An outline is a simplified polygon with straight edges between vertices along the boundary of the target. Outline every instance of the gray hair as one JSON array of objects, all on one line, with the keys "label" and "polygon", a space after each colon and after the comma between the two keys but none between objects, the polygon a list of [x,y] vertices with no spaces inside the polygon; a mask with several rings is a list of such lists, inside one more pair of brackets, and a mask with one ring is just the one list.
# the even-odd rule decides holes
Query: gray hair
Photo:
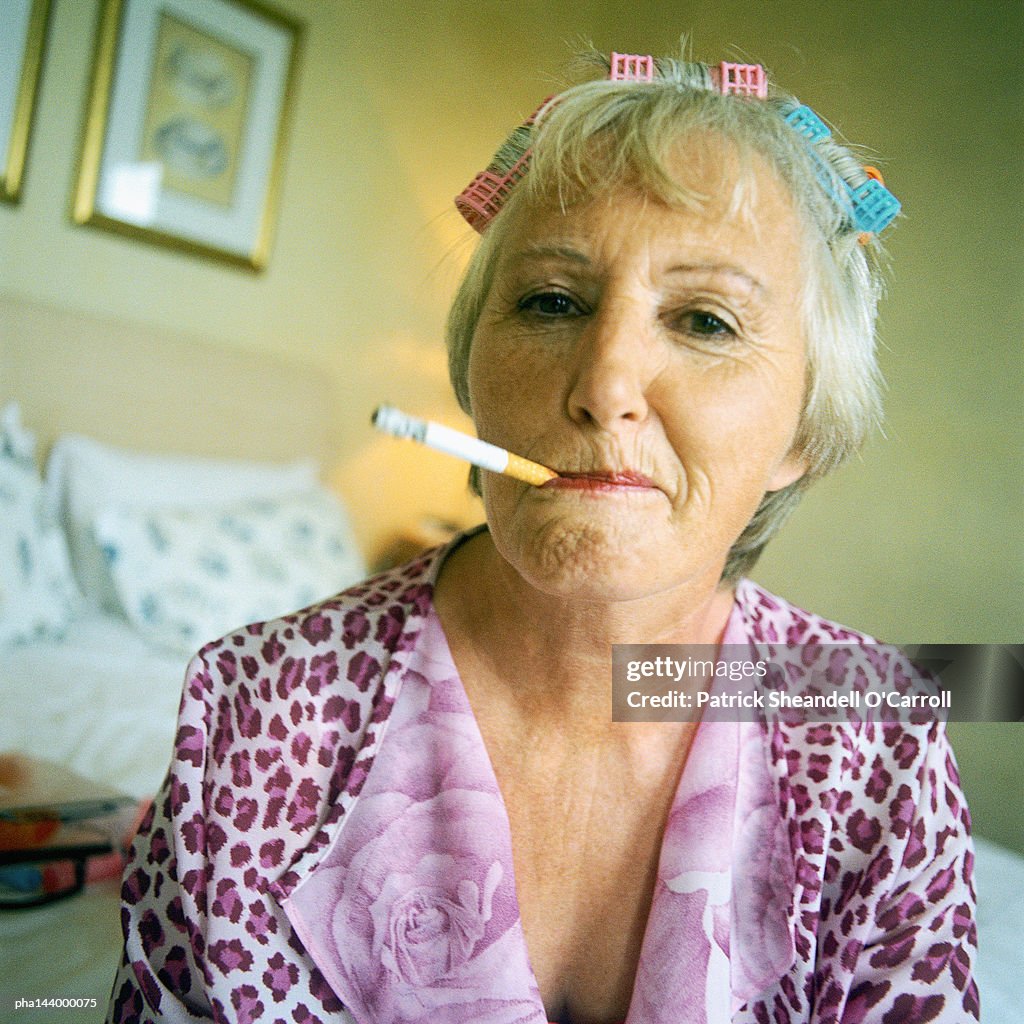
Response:
[{"label": "gray hair", "polygon": [[[784,120],[800,103],[771,84],[765,101],[726,96],[714,89],[710,66],[682,59],[658,58],[653,82],[595,80],[569,88],[544,106],[526,140],[531,149],[530,169],[486,230],[470,262],[448,316],[447,337],[451,380],[462,409],[472,416],[468,387],[469,354],[476,327],[490,289],[513,209],[525,202],[556,198],[564,208],[597,193],[635,184],[663,202],[697,208],[707,197],[684,188],[669,173],[671,152],[681,139],[699,132],[712,132],[735,146],[739,156],[756,153],[765,158],[789,192],[806,230],[803,314],[809,375],[793,450],[809,465],[802,479],[767,495],[728,554],[722,581],[736,580],[752,568],[768,540],[781,528],[807,486],[856,454],[881,417],[881,380],[875,353],[875,320],[882,287],[883,253],[875,235],[863,237],[836,195],[844,195],[843,182],[855,188],[869,178],[852,151],[832,138],[810,143]],[[739,172],[730,209],[737,212],[756,204],[750,175]],[[608,58],[592,53],[581,59],[608,72]],[[470,481],[479,494],[477,476]]]}]

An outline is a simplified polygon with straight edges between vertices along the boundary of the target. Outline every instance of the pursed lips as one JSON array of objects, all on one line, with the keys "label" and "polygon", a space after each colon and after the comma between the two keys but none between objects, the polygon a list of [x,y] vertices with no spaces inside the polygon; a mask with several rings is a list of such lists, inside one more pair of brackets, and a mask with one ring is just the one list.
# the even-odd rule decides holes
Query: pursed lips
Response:
[{"label": "pursed lips", "polygon": [[583,472],[564,472],[542,485],[542,489],[553,490],[568,490],[602,492],[617,492],[661,489],[652,479],[637,471],[626,469],[624,470],[595,470]]}]

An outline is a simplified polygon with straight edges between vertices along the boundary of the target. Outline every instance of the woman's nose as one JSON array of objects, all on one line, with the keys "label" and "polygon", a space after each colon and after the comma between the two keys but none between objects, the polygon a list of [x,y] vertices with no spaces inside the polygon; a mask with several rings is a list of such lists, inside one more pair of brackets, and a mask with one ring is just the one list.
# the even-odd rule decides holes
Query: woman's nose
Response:
[{"label": "woman's nose", "polygon": [[653,375],[648,327],[634,311],[610,311],[594,318],[578,340],[574,372],[568,397],[568,414],[577,423],[595,425],[608,430],[614,430],[625,425],[643,422],[648,416],[648,387]]}]

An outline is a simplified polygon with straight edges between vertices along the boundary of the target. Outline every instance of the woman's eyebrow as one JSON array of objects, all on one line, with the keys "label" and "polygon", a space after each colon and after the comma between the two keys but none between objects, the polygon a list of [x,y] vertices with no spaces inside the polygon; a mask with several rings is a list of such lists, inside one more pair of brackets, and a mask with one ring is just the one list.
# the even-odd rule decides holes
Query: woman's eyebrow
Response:
[{"label": "woman's eyebrow", "polygon": [[579,250],[567,245],[547,243],[531,243],[514,252],[509,258],[509,263],[516,263],[539,259],[560,259],[583,266],[590,265],[591,261],[588,256]]},{"label": "woman's eyebrow", "polygon": [[732,265],[720,264],[680,264],[668,268],[667,273],[671,274],[708,276],[723,275],[737,279],[746,285],[761,298],[766,297],[770,294],[770,290],[759,280],[740,268]]}]

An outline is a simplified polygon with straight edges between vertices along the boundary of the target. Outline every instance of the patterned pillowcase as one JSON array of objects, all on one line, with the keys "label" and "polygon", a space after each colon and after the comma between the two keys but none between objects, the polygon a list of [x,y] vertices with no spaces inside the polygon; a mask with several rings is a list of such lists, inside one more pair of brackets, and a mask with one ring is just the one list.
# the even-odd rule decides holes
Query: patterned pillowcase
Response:
[{"label": "patterned pillowcase", "polygon": [[238,626],[283,615],[332,595],[363,578],[366,571],[341,504],[325,490],[207,508],[145,509],[108,509],[95,518],[94,531],[103,548],[112,582],[127,618],[150,642],[187,655]]},{"label": "patterned pillowcase", "polygon": [[78,596],[71,572],[64,535],[45,495],[35,461],[35,438],[21,424],[18,406],[10,404],[0,414],[0,644],[62,636],[78,604]]},{"label": "patterned pillowcase", "polygon": [[312,459],[282,463],[151,453],[105,444],[88,437],[66,434],[57,439],[47,461],[44,485],[65,527],[73,573],[84,597],[104,610],[117,614],[121,609],[92,526],[97,516],[108,508],[127,508],[212,507],[234,502],[271,498],[312,490],[318,486],[316,464]]}]

